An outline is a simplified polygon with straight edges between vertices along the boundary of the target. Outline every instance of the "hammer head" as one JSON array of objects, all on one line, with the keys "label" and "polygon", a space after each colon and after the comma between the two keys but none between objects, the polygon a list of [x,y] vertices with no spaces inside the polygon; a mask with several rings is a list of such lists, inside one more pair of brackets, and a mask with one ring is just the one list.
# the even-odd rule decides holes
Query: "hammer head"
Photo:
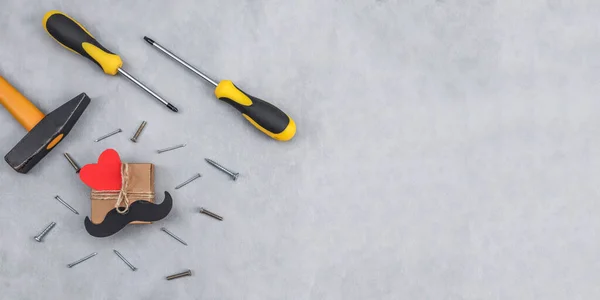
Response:
[{"label": "hammer head", "polygon": [[15,170],[20,173],[26,173],[30,170],[67,135],[90,103],[90,99],[84,92],[48,114],[19,141],[4,157],[6,162]]}]

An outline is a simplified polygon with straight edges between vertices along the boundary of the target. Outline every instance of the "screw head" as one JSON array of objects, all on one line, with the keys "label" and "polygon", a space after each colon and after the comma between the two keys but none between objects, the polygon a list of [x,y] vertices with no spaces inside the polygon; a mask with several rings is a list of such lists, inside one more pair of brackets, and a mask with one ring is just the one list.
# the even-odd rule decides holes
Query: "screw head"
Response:
[{"label": "screw head", "polygon": [[137,140],[133,138],[130,139],[130,140],[135,143],[137,142]]},{"label": "screw head", "polygon": [[232,178],[235,182],[238,178],[239,174],[240,173],[233,173]]},{"label": "screw head", "polygon": [[34,240],[38,242],[42,242],[42,240],[39,236],[35,236],[34,239]]}]

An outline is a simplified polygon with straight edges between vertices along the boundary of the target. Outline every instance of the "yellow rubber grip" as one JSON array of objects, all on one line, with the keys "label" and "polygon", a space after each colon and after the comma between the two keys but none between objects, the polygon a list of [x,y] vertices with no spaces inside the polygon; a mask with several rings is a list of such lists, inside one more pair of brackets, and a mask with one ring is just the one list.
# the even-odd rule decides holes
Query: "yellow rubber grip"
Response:
[{"label": "yellow rubber grip", "polygon": [[89,59],[99,66],[107,74],[112,75],[116,75],[119,69],[123,64],[121,58],[117,55],[111,52],[98,43],[89,31],[79,23],[68,15],[56,10],[53,10],[46,13],[42,22],[43,26],[47,33],[61,45],[67,49],[83,56]]},{"label": "yellow rubber grip", "polygon": [[265,134],[274,139],[281,141],[287,141],[293,138],[296,132],[296,125],[292,118],[290,117],[281,110],[273,105],[261,99],[251,96],[235,86],[230,80],[223,80],[217,86],[215,90],[215,94],[217,98],[231,105],[241,112],[243,116],[255,127]]},{"label": "yellow rubber grip", "polygon": [[4,78],[0,77],[0,102],[21,125],[28,131],[29,131],[44,118],[44,114],[33,104],[20,93],[11,85]]}]

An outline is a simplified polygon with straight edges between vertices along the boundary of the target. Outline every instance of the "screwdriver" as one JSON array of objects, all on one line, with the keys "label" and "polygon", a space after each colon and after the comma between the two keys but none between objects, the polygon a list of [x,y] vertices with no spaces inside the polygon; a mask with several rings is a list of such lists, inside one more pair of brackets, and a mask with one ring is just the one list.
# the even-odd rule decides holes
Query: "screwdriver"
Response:
[{"label": "screwdriver", "polygon": [[121,74],[158,100],[174,112],[178,112],[178,109],[121,68],[123,63],[119,56],[109,51],[96,41],[90,32],[79,23],[67,15],[57,10],[53,10],[46,13],[43,19],[43,25],[48,34],[64,47],[89,59],[97,65],[107,74],[112,75]]},{"label": "screwdriver", "polygon": [[244,92],[238,88],[229,80],[223,80],[218,83],[213,80],[174,54],[157,43],[145,35],[144,40],[187,68],[204,79],[215,87],[215,94],[217,98],[231,105],[235,108],[255,127],[268,136],[276,140],[283,141],[287,141],[293,138],[296,132],[296,126],[294,121],[286,114],[278,108],[268,102],[252,96]]}]

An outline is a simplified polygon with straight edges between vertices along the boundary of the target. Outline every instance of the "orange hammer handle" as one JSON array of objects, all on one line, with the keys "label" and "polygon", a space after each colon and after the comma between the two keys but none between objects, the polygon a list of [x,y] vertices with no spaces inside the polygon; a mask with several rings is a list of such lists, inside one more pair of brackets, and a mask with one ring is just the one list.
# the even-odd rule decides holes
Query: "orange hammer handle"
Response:
[{"label": "orange hammer handle", "polygon": [[44,114],[34,105],[20,93],[2,77],[0,77],[0,102],[23,127],[28,131],[29,131],[44,118]]}]

